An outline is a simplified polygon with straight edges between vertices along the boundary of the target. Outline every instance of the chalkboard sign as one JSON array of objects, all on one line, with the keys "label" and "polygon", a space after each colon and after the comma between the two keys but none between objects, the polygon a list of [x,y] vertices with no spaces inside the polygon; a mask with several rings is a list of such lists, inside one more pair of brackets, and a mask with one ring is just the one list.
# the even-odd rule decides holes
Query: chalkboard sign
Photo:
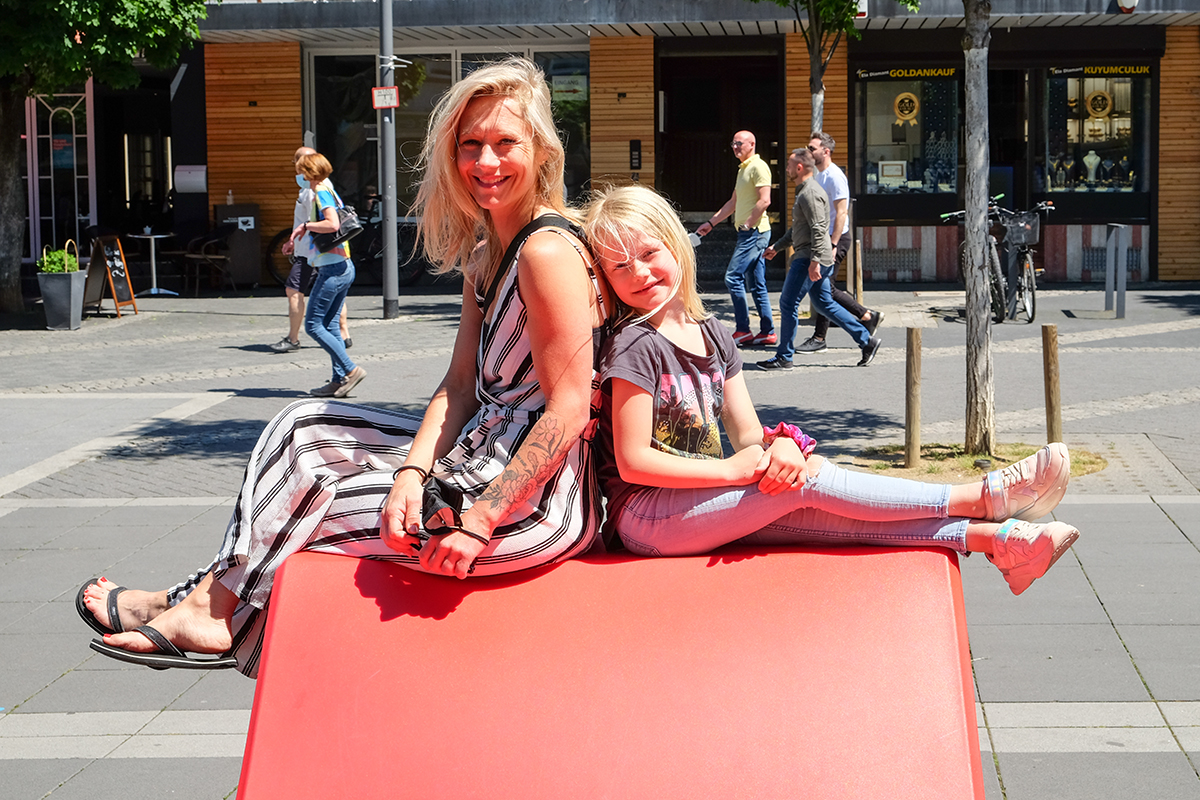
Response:
[{"label": "chalkboard sign", "polygon": [[127,266],[119,238],[115,236],[103,236],[95,239],[84,293],[84,307],[95,305],[99,312],[106,284],[114,300],[117,314],[120,318],[122,306],[132,305],[134,313],[138,312],[127,270]]}]

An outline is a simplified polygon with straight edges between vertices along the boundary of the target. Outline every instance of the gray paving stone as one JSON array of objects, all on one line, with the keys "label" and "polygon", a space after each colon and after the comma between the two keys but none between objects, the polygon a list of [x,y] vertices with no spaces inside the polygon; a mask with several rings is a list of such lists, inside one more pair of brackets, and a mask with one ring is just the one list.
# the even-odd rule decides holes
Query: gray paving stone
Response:
[{"label": "gray paving stone", "polygon": [[161,710],[172,703],[199,679],[201,675],[188,670],[155,671],[145,667],[130,665],[97,654],[87,648],[87,637],[78,637],[78,651],[82,657],[94,656],[107,662],[99,668],[86,668],[74,669],[64,674],[21,706],[22,713],[60,712]]},{"label": "gray paving stone", "polygon": [[36,602],[0,602],[0,632],[24,632],[18,625],[36,610],[43,607],[46,603]]},{"label": "gray paving stone", "polygon": [[1008,800],[1095,800],[1099,798],[1169,798],[1176,800],[1200,799],[1200,783],[1186,757],[1181,753],[1095,754],[1073,753],[1015,754],[999,753],[1000,772]]},{"label": "gray paving stone", "polygon": [[968,632],[979,697],[982,702],[1109,701],[1147,700],[1148,696],[1120,640],[1110,625],[1053,624],[1049,625],[981,625]]},{"label": "gray paving stone", "polygon": [[1125,625],[1120,625],[1119,632],[1151,692],[1157,700],[1187,701],[1200,700],[1200,625]]},{"label": "gray paving stone", "polygon": [[1072,556],[1068,554],[1057,563],[1051,571],[1019,596],[1014,596],[997,568],[984,558],[977,556],[962,560],[963,581],[969,631],[978,625],[1051,624],[1071,623],[1086,624],[1107,624],[1109,620],[1091,585]]},{"label": "gray paving stone", "polygon": [[119,797],[125,800],[161,800],[165,798],[187,798],[191,800],[223,800],[235,790],[240,773],[241,759],[230,758],[152,759],[107,759],[94,762],[66,783],[52,796],[53,800],[94,800],[98,797]]},{"label": "gray paving stone", "polygon": [[52,600],[69,591],[74,594],[80,583],[121,558],[117,550],[46,550],[28,551],[19,558],[0,566],[0,602],[28,600]]},{"label": "gray paving stone", "polygon": [[50,528],[62,531],[68,531],[93,520],[109,510],[101,507],[88,507],[86,508],[20,508],[0,517],[0,532],[5,532],[11,528]]},{"label": "gray paving stone", "polygon": [[29,610],[27,614],[13,621],[3,629],[5,633],[13,634],[32,633],[72,634],[79,636],[91,636],[95,633],[81,621],[74,607],[74,591],[69,600],[65,599],[54,602],[28,604]]},{"label": "gray paving stone", "polygon": [[0,652],[4,653],[5,664],[18,666],[0,669],[0,707],[10,711],[16,707],[25,712],[27,703],[39,692],[84,661],[92,651],[87,649],[88,636],[77,634],[19,634],[1,633],[0,638]]},{"label": "gray paving stone", "polygon": [[124,506],[108,510],[94,521],[98,524],[108,526],[150,526],[166,532],[195,519],[207,509],[191,506]]},{"label": "gray paving stone", "polygon": [[257,683],[234,670],[221,670],[207,673],[196,683],[171,704],[170,708],[174,710],[251,709]]},{"label": "gray paving stone", "polygon": [[87,759],[39,759],[37,760],[4,760],[3,765],[3,791],[7,800],[41,800],[52,792],[56,792],[61,786],[94,762]]}]

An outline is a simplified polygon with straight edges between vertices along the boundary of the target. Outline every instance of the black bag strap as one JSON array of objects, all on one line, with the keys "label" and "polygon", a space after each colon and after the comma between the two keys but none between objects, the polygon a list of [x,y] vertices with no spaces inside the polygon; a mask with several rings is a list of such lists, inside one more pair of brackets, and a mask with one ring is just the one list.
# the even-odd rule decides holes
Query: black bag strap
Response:
[{"label": "black bag strap", "polygon": [[518,251],[523,244],[534,232],[547,227],[558,227],[568,230],[583,242],[583,232],[577,225],[560,214],[550,213],[539,216],[522,228],[514,238],[506,250],[497,271],[485,293],[482,302],[477,301],[481,310],[485,315],[494,299],[500,284],[507,273],[509,264],[514,260]]}]

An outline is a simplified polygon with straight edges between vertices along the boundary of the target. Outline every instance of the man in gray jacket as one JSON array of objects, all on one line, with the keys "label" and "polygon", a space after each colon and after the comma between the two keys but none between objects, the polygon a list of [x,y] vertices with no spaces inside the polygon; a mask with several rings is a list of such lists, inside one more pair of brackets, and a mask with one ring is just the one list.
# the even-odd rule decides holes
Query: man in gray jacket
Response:
[{"label": "man in gray jacket", "polygon": [[[794,257],[785,279],[781,301],[782,313],[779,349],[791,351],[797,325],[796,310],[800,298],[808,292],[813,301],[814,307],[848,332],[864,351],[859,366],[870,364],[879,345],[862,324],[833,301],[828,286],[834,268],[834,256],[829,233],[830,208],[828,196],[813,177],[815,167],[812,152],[802,148],[793,151],[787,163],[787,173],[797,184],[792,216],[792,227],[783,237],[768,248],[764,255],[769,259],[790,244],[794,249]],[[791,369],[794,365],[789,352],[786,356],[778,353],[773,358],[758,362],[758,366],[766,370]]]}]

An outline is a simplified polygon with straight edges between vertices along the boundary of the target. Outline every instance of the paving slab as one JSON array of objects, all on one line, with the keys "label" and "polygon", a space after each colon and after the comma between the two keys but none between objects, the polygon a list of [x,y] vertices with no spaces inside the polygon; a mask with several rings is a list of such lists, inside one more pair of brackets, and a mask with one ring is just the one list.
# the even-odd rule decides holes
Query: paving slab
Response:
[{"label": "paving slab", "polygon": [[1002,753],[997,754],[1008,798],[1035,798],[1039,800],[1095,800],[1099,798],[1170,798],[1174,800],[1190,800],[1200,797],[1200,783],[1185,753]]}]

